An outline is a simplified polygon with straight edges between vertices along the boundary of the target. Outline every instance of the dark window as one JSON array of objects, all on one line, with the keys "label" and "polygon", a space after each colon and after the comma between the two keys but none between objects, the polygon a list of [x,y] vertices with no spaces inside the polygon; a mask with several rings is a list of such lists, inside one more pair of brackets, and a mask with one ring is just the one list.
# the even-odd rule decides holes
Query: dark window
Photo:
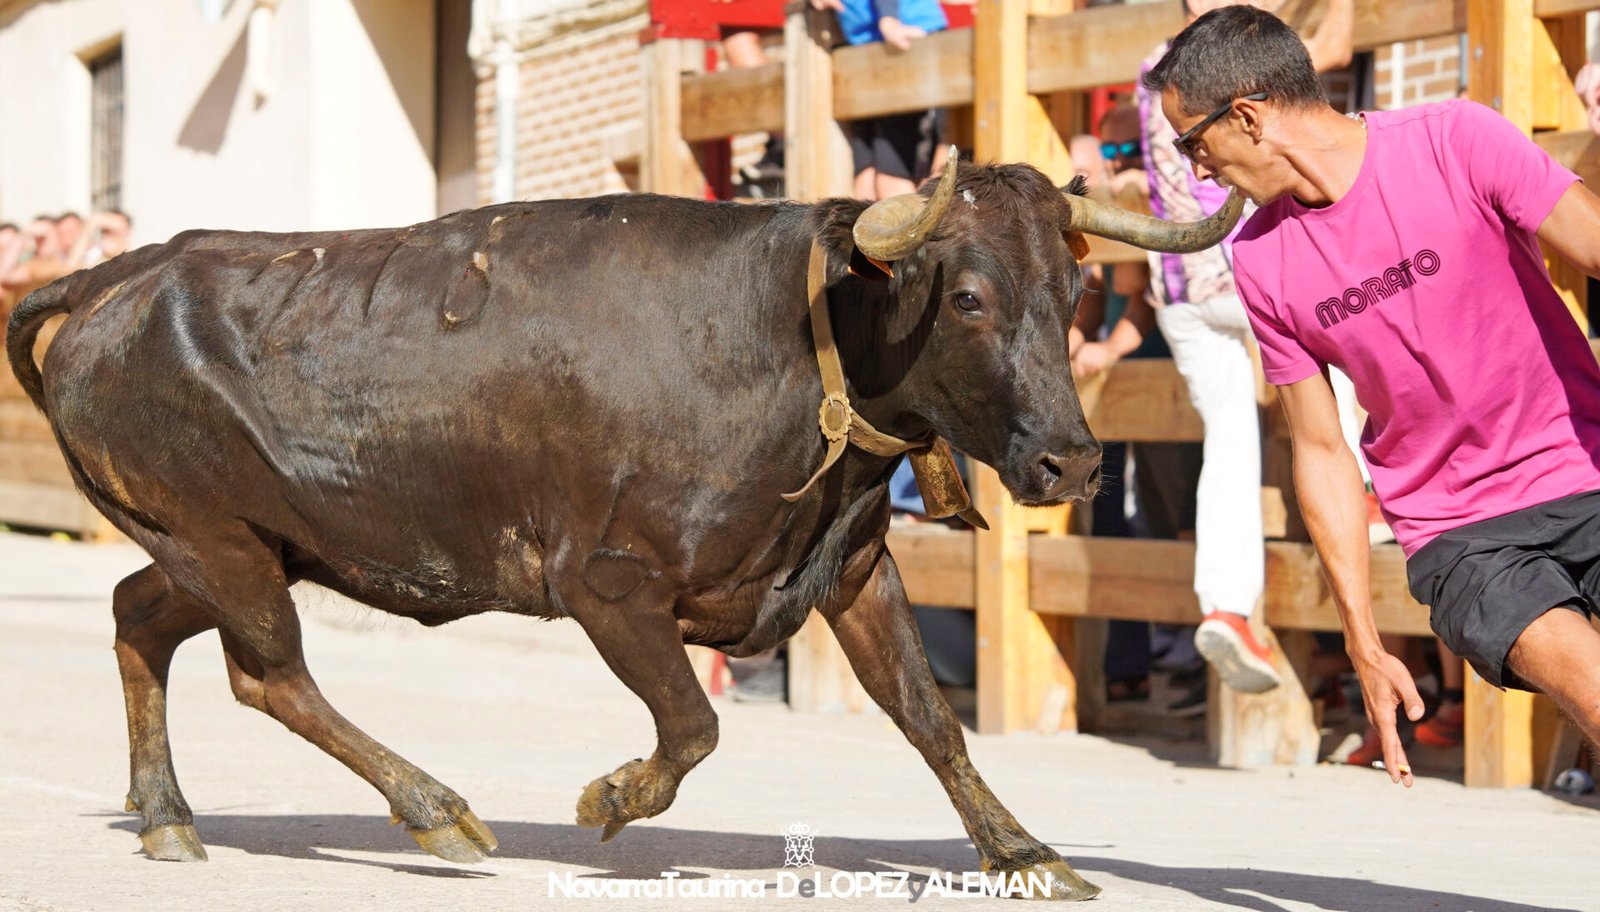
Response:
[{"label": "dark window", "polygon": [[89,63],[92,91],[91,162],[91,205],[95,211],[123,208],[122,189],[124,92],[122,50],[121,46]]}]

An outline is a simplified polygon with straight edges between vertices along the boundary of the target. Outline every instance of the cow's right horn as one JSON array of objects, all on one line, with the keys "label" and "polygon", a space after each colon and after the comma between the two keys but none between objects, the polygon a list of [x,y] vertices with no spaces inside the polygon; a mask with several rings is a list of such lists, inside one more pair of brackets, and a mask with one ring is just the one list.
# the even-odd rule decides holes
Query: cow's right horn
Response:
[{"label": "cow's right horn", "polygon": [[1194,222],[1170,222],[1133,212],[1111,204],[1103,203],[1072,193],[1065,194],[1071,213],[1067,229],[1123,242],[1148,250],[1171,253],[1190,253],[1210,247],[1223,240],[1233,228],[1242,213],[1244,200],[1236,188],[1231,190],[1226,202],[1217,212],[1205,219]]},{"label": "cow's right horn", "polygon": [[900,260],[917,250],[944,214],[954,196],[958,157],[956,148],[951,145],[949,158],[942,177],[932,197],[927,199],[916,193],[899,195],[876,202],[861,214],[854,225],[853,234],[857,248],[871,258],[886,262]]}]

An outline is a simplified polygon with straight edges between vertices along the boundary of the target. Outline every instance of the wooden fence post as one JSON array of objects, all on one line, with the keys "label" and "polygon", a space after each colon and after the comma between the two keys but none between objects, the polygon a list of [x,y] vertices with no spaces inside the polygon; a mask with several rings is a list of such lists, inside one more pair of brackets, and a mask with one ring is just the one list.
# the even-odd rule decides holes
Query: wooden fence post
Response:
[{"label": "wooden fence post", "polygon": [[[1070,619],[1040,616],[1030,609],[1029,518],[1015,505],[992,469],[978,466],[975,488],[976,503],[992,527],[977,535],[978,730],[987,734],[1034,728],[1047,731],[1077,729],[1075,680],[1068,659],[1073,654]],[[1028,4],[999,0],[980,0],[975,13],[974,58],[975,157],[981,161],[1018,161],[1028,159],[1033,111],[1049,125],[1042,107],[1027,91]]]},{"label": "wooden fence post", "polygon": [[[785,153],[785,182],[788,197],[802,201],[851,194],[849,170],[850,152],[844,132],[834,117],[832,49],[836,42],[836,21],[832,12],[814,10],[806,0],[786,5],[784,77],[786,146]],[[795,711],[858,711],[873,705],[859,684],[828,624],[814,612],[788,644],[789,705]]]},{"label": "wooden fence post", "polygon": [[646,43],[641,50],[645,82],[644,117],[645,123],[640,178],[643,189],[650,192],[700,198],[705,192],[705,176],[693,150],[683,137],[682,120],[682,75],[687,72],[701,72],[704,68],[705,44],[696,39],[657,38]]}]

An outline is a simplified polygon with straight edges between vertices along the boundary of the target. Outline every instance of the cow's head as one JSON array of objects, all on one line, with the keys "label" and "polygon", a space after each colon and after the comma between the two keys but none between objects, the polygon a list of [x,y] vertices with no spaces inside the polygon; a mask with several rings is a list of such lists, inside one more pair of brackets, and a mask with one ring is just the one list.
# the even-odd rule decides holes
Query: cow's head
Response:
[{"label": "cow's head", "polygon": [[[1079,184],[1060,190],[1031,165],[965,166],[957,176],[953,160],[937,187],[875,203],[853,221],[855,279],[834,285],[834,318],[854,325],[837,333],[859,395],[876,400],[896,429],[909,434],[931,431],[994,468],[1016,501],[1034,506],[1093,496],[1099,481],[1100,446],[1090,432],[1069,369],[1067,335],[1083,285],[1076,257],[1085,254],[1084,234],[1095,234],[1152,250],[1187,253],[1221,241],[1237,219],[1242,204],[1234,198],[1213,218],[1193,224],[1171,224],[1086,199]],[[831,278],[843,278],[846,264],[830,256]]]}]

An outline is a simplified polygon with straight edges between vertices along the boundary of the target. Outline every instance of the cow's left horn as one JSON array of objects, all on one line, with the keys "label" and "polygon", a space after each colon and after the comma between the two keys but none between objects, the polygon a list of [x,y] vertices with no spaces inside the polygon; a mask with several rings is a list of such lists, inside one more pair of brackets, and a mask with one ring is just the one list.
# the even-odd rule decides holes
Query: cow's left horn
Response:
[{"label": "cow's left horn", "polygon": [[1067,229],[1123,242],[1148,250],[1171,253],[1190,253],[1207,248],[1223,240],[1233,228],[1242,213],[1244,201],[1237,189],[1232,189],[1224,205],[1210,217],[1196,222],[1168,222],[1068,192],[1065,197],[1072,214]]},{"label": "cow's left horn", "polygon": [[905,194],[878,201],[863,212],[854,224],[853,235],[857,248],[869,257],[886,262],[900,260],[918,249],[946,211],[954,195],[957,169],[957,149],[951,145],[948,162],[937,188],[931,198],[925,199],[918,193]]}]

